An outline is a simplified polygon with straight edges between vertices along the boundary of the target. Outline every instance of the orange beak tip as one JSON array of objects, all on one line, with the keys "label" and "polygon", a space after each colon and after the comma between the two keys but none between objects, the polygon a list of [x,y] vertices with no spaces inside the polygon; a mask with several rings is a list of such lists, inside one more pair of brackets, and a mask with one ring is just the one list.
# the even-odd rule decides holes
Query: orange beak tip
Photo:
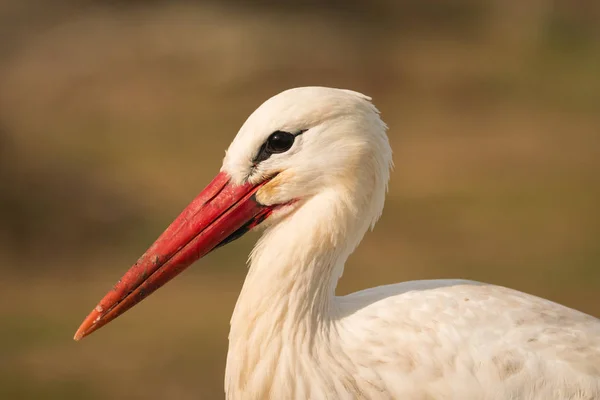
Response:
[{"label": "orange beak tip", "polygon": [[94,325],[101,319],[102,313],[98,311],[98,307],[96,307],[85,319],[80,326],[76,332],[74,336],[74,341],[79,341],[86,336],[93,332],[95,329]]}]

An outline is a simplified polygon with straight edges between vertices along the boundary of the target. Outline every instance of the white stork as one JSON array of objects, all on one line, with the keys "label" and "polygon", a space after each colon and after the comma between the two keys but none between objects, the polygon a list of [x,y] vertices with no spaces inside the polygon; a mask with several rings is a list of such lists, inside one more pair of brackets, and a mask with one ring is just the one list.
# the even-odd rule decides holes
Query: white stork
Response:
[{"label": "white stork", "polygon": [[374,225],[382,212],[392,158],[385,125],[367,96],[352,91],[319,87],[290,89],[266,101],[249,117],[228,149],[220,173],[179,216],[91,312],[74,336],[77,341],[126,311],[198,259],[260,224],[267,228],[251,254],[249,271],[232,316],[224,388],[228,399],[469,399],[585,400],[600,399],[600,319],[541,298],[499,286],[463,280],[414,281],[368,289],[346,296],[335,296],[335,289],[346,261],[370,227]]}]

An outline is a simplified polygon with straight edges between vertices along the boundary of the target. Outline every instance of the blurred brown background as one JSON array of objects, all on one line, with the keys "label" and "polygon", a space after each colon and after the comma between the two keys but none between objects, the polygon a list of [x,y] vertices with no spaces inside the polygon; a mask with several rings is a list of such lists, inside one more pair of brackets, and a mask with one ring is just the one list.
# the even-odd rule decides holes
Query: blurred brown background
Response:
[{"label": "blurred brown background", "polygon": [[371,95],[388,123],[396,166],[383,218],[352,257],[339,287],[340,293],[403,280],[460,276],[523,289],[600,317],[600,55],[600,1],[499,0],[307,1],[200,1],[0,0],[0,399],[221,399],[229,317],[245,274],[245,259],[257,235],[251,235],[209,256],[126,315],[79,344],[70,338],[85,315],[172,219],[219,169],[224,150],[248,115],[265,99],[288,87],[319,85],[349,88]]}]

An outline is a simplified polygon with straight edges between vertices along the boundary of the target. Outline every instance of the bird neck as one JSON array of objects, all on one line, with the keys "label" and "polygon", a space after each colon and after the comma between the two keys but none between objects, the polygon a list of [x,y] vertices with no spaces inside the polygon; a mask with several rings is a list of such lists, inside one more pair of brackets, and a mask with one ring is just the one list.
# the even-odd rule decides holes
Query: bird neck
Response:
[{"label": "bird neck", "polygon": [[[292,213],[267,230],[253,251],[249,271],[231,319],[230,341],[227,365],[226,380],[230,393],[243,388],[248,391],[254,384],[266,385],[266,381],[259,379],[257,365],[265,366],[267,371],[281,368],[281,354],[291,352],[310,357],[306,350],[306,345],[328,337],[330,323],[336,316],[335,289],[346,259],[358,243],[368,228],[368,223],[357,217],[356,208],[339,200],[334,193],[323,193],[308,200]],[[268,389],[262,386],[251,392],[256,394]]]},{"label": "bird neck", "polygon": [[330,315],[337,282],[343,271],[345,261],[365,233],[367,226],[360,229],[354,208],[340,200],[334,193],[324,193],[308,200],[294,212],[266,230],[252,252],[249,271],[232,317],[232,330],[262,317],[278,321],[288,321],[296,327],[301,323],[312,325],[320,323]]}]

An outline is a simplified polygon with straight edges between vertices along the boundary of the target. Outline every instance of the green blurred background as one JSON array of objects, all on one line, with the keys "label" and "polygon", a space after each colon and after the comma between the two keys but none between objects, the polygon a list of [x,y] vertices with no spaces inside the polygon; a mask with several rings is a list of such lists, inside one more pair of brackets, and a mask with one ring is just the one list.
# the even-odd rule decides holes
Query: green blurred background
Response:
[{"label": "green blurred background", "polygon": [[388,124],[396,167],[382,220],[352,256],[339,287],[339,294],[400,280],[458,277],[487,281],[534,293],[599,316],[600,246],[600,1],[494,0],[261,1],[200,1],[0,0],[0,399],[221,399],[229,317],[246,272],[244,262],[257,235],[251,235],[207,257],[119,320],[78,344],[70,339],[83,318],[119,277],[219,169],[224,150],[248,115],[265,99],[286,88],[308,85],[343,87],[370,94]]}]

